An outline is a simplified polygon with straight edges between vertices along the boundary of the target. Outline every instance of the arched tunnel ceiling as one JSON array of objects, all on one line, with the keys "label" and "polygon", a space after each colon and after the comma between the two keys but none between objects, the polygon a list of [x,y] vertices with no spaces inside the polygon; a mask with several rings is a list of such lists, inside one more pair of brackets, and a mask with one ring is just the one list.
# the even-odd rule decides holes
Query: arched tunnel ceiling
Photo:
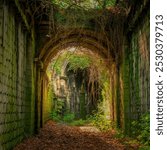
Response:
[{"label": "arched tunnel ceiling", "polygon": [[[114,59],[114,52],[113,54],[109,54],[109,50],[108,49],[109,45],[107,45],[106,40],[106,38],[95,32],[85,30],[84,29],[82,33],[79,29],[79,31],[78,32],[76,28],[75,32],[73,29],[72,32],[66,31],[67,32],[62,32],[58,34],[55,35],[57,36],[53,36],[50,40],[46,42],[40,52],[39,58],[44,64],[44,68],[46,68],[51,59],[56,56],[58,52],[69,47],[75,46],[76,47],[83,47],[93,52],[98,54],[104,59],[110,58],[111,61],[115,60]],[[69,34],[65,33],[68,32],[69,32]],[[112,46],[111,44],[110,48]]]},{"label": "arched tunnel ceiling", "polygon": [[[46,10],[39,7],[39,9],[45,10],[46,14],[40,15],[42,18],[35,17],[38,22],[35,22],[39,30],[39,36],[41,33],[43,40],[39,45],[44,45],[39,49],[37,57],[45,64],[61,49],[69,46],[70,45],[84,46],[84,47],[97,52],[105,58],[109,58],[114,61],[116,53],[120,50],[116,43],[120,44],[118,39],[122,42],[123,24],[126,13],[124,13],[124,9],[120,7],[114,5],[118,2],[114,0],[111,1],[105,0],[96,1],[96,3],[106,5],[101,8],[94,8],[90,7],[90,9],[85,9],[85,4],[81,7],[79,2],[68,1],[73,7],[67,7],[62,8],[60,5],[67,2],[66,0],[61,1],[57,0],[54,0],[55,4],[54,6],[50,8],[49,12]],[[119,27],[121,34],[116,39],[117,33]],[[45,2],[39,2],[39,5],[44,4],[45,6]],[[49,35],[50,40],[47,40],[46,35]],[[107,7],[112,6],[111,9]],[[122,21],[116,21],[120,19]],[[113,43],[114,40],[116,44]]]},{"label": "arched tunnel ceiling", "polygon": [[[124,31],[126,27],[132,27],[129,25],[133,24],[134,20],[129,24],[127,21],[134,17],[132,15],[135,9],[135,3],[131,1],[121,0],[113,0],[113,4],[109,4],[107,0],[102,0],[106,6],[99,9],[100,8],[91,8],[88,10],[76,5],[75,9],[72,7],[67,7],[61,8],[58,3],[53,5],[50,0],[40,1],[42,0],[38,0],[34,1],[26,1],[28,2],[19,1],[23,4],[29,3],[28,4],[34,12],[32,17],[37,21],[33,23],[37,29],[37,39],[42,42],[38,44],[38,51],[36,55],[37,58],[44,63],[45,67],[53,57],[61,50],[67,47],[72,46],[82,46],[99,54],[106,59],[109,58],[113,61],[118,60],[122,52],[122,47],[119,45],[123,45]],[[142,9],[149,0],[143,0],[143,2],[137,2],[141,3]],[[66,2],[66,0],[61,1],[57,0],[53,0],[59,2]],[[75,12],[72,16],[70,11],[74,11]],[[75,16],[77,17],[71,18],[71,17]]]}]

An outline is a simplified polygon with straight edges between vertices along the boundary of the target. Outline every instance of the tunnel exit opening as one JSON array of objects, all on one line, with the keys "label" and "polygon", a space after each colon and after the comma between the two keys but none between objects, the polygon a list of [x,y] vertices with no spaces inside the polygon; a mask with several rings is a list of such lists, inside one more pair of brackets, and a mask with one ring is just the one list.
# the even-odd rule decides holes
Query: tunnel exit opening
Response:
[{"label": "tunnel exit opening", "polygon": [[[50,85],[49,82],[50,82],[46,72],[47,69],[53,60],[59,58],[59,56],[64,54],[66,51],[73,54],[67,54],[71,56],[75,54],[76,56],[83,55],[79,58],[83,58],[89,59],[91,63],[87,66],[80,68],[85,63],[72,62],[68,63],[64,61],[64,71],[59,70],[60,74],[62,72],[66,73],[66,78],[68,74],[75,75],[80,73],[80,76],[84,76],[83,80],[85,83],[80,83],[82,88],[85,90],[83,94],[76,90],[76,91],[72,93],[77,93],[75,99],[76,99],[75,103],[79,103],[77,105],[72,103],[70,107],[69,112],[75,114],[71,111],[73,107],[73,109],[77,111],[76,115],[72,115],[77,119],[78,114],[78,120],[81,116],[81,119],[93,114],[94,113],[95,118],[104,117],[99,119],[95,119],[96,125],[99,126],[99,122],[102,122],[103,127],[103,122],[107,122],[109,128],[113,127],[124,128],[124,106],[123,97],[119,96],[123,93],[123,88],[120,89],[120,75],[119,68],[121,61],[121,55],[117,55],[112,43],[108,41],[106,41],[106,37],[101,34],[97,32],[79,28],[77,29],[65,32],[59,32],[51,37],[44,45],[40,51],[36,60],[36,64],[38,65],[37,72],[37,86],[38,91],[36,94],[37,99],[36,104],[36,126],[37,130],[44,125],[46,121],[50,118],[53,106],[51,108],[51,101],[48,101],[48,89]],[[84,97],[85,105],[80,106],[79,100],[81,95]],[[61,78],[62,82],[66,82],[65,81],[64,77]],[[69,60],[77,60],[78,58],[72,58]],[[75,78],[75,86],[77,86],[76,77]],[[71,73],[66,71],[70,68]],[[95,116],[96,112],[102,112],[100,113]],[[123,51],[119,48],[120,49],[119,54]],[[86,77],[82,72],[86,73]],[[73,89],[79,89],[78,87]],[[84,116],[82,114],[83,112]]]},{"label": "tunnel exit opening", "polygon": [[[57,121],[61,121],[66,122],[72,124],[79,125],[83,124],[89,120],[94,121],[94,125],[98,126],[100,129],[104,130],[111,127],[111,116],[110,103],[112,102],[112,98],[110,80],[110,70],[106,60],[102,58],[96,53],[93,52],[86,48],[82,47],[77,47],[73,46],[62,50],[51,60],[46,70],[48,85],[46,90],[48,94],[45,97],[45,101],[43,106],[44,112],[43,112],[45,117],[46,107],[50,113],[50,119]],[[101,125],[99,121],[103,123]]]}]

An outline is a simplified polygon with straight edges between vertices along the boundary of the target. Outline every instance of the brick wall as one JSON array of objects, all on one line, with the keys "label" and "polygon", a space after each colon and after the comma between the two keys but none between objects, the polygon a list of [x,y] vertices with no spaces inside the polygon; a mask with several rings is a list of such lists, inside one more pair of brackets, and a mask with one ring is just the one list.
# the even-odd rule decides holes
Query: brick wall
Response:
[{"label": "brick wall", "polygon": [[0,149],[5,150],[12,149],[12,147],[22,140],[24,136],[33,132],[33,89],[32,91],[33,83],[32,77],[33,75],[33,46],[32,41],[28,33],[24,28],[20,20],[16,20],[16,13],[14,8],[10,7],[6,4],[5,6],[1,4],[0,7]]}]

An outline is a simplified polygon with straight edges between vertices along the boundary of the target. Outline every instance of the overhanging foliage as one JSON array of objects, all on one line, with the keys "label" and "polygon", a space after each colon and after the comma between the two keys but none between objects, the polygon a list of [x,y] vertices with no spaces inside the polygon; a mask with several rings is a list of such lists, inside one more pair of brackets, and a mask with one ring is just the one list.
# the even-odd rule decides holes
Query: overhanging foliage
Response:
[{"label": "overhanging foliage", "polygon": [[52,0],[52,2],[58,6],[58,7],[67,9],[68,8],[74,8],[78,7],[76,8],[91,9],[100,9],[108,7],[115,5],[116,0]]}]

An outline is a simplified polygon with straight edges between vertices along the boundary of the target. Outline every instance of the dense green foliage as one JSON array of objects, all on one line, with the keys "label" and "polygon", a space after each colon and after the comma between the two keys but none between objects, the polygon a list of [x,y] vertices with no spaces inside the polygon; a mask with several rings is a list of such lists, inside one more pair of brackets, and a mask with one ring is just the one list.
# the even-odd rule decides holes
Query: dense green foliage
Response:
[{"label": "dense green foliage", "polygon": [[68,123],[73,121],[75,118],[75,114],[73,113],[68,113],[63,116],[63,121]]},{"label": "dense green foliage", "polygon": [[86,56],[82,56],[72,55],[71,58],[70,56],[68,60],[70,65],[69,66],[69,70],[74,70],[74,71],[78,69],[84,69],[90,66],[91,62],[90,58]]},{"label": "dense green foliage", "polygon": [[52,121],[53,120],[57,122],[63,123],[73,126],[82,126],[86,124],[87,123],[89,122],[86,120],[81,119],[77,119],[75,118],[75,114],[73,113],[67,113],[62,116],[58,114],[57,113],[56,111],[52,111],[51,114]]},{"label": "dense green foliage", "polygon": [[[56,22],[56,26],[59,28],[62,28],[67,29],[72,27],[75,28],[79,28],[94,29],[95,26],[93,25],[98,24],[97,30],[102,30],[101,25],[106,24],[107,24],[107,20],[111,20],[111,14],[109,11],[107,14],[107,11],[111,9],[111,7],[115,6],[116,0],[52,0],[53,5],[56,6],[56,13],[53,13],[52,16]],[[93,23],[92,21],[93,19]]]},{"label": "dense green foliage", "polygon": [[74,126],[83,126],[89,122],[87,120],[79,119],[78,120],[74,120],[70,123],[69,124],[69,125]]},{"label": "dense green foliage", "polygon": [[148,145],[150,144],[150,114],[148,113],[143,115],[142,115],[138,121],[133,121],[132,124],[132,136],[137,137],[137,139],[143,143],[143,144]]},{"label": "dense green foliage", "polygon": [[90,66],[92,62],[90,58],[86,55],[77,54],[70,52],[66,52],[64,53],[57,58],[57,60],[52,63],[52,67],[57,74],[61,74],[61,68],[63,67],[64,63],[70,64],[69,65],[68,71],[69,70],[77,71],[75,70],[79,69],[84,69]]},{"label": "dense green foliage", "polygon": [[53,3],[61,8],[74,8],[78,7],[76,8],[91,9],[99,9],[109,7],[114,5],[116,0],[77,0],[79,1],[73,0],[52,0]]},{"label": "dense green foliage", "polygon": [[50,114],[51,119],[54,121],[59,122],[61,120],[61,116],[57,114],[57,113],[54,109]]},{"label": "dense green foliage", "polygon": [[64,109],[63,111],[64,104],[64,101],[63,101],[60,99],[55,98],[54,101],[54,108],[55,112],[59,115],[63,115],[64,111],[63,113]]},{"label": "dense green foliage", "polygon": [[98,110],[96,111],[94,111],[93,115],[89,116],[88,121],[89,119],[89,122],[93,123],[91,124],[95,126],[102,131],[105,131],[110,129],[111,127],[111,122],[109,118],[108,119],[105,113],[105,108],[103,104],[103,102],[102,102],[98,104]]},{"label": "dense green foliage", "polygon": [[80,126],[84,125],[88,123],[93,125],[94,126],[95,126],[102,131],[105,131],[110,129],[111,127],[111,122],[108,117],[107,119],[108,112],[106,108],[106,105],[105,100],[100,102],[98,105],[98,109],[94,111],[92,115],[87,116],[87,119],[85,120],[81,119],[77,119],[74,113],[69,113],[66,109],[64,113],[62,113],[63,109],[63,103],[60,99],[60,101],[56,100],[56,105],[52,112],[51,111],[51,116],[52,120],[56,121],[57,122],[65,123],[69,125]]}]

